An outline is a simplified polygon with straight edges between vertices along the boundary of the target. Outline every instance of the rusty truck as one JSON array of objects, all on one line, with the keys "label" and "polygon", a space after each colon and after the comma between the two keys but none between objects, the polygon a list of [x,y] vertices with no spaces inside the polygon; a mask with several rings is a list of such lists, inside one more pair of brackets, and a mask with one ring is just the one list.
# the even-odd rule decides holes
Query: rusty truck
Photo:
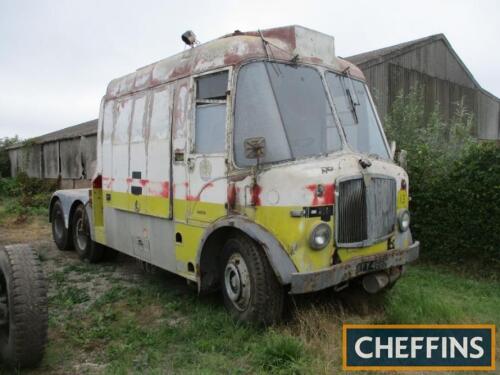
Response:
[{"label": "rusty truck", "polygon": [[338,289],[357,281],[371,294],[395,284],[406,266],[418,257],[420,243],[413,240],[410,230],[408,174],[394,159],[394,146],[389,145],[362,72],[353,64],[336,56],[333,37],[301,26],[289,26],[250,32],[237,31],[203,44],[198,44],[192,31],[182,36],[189,46],[181,53],[146,66],[110,82],[100,105],[97,143],[97,165],[90,189],[56,191],[49,204],[54,241],[61,250],[74,248],[82,259],[97,263],[110,248],[127,254],[143,262],[177,274],[196,284],[199,293],[221,289],[228,312],[238,320],[270,324],[281,319],[285,295],[307,293],[333,287]]}]

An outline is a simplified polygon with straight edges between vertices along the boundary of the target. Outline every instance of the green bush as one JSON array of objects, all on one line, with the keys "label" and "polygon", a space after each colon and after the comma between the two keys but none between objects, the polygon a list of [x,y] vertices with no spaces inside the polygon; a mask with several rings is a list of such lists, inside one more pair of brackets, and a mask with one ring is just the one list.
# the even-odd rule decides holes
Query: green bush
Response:
[{"label": "green bush", "polygon": [[408,153],[408,171],[410,178],[410,187],[413,235],[422,243],[421,258],[429,261],[449,264],[462,268],[486,270],[490,272],[498,272],[500,266],[500,148],[493,144],[476,142],[471,135],[474,128],[474,117],[461,103],[457,103],[455,112],[450,121],[445,122],[440,118],[438,103],[431,114],[424,114],[422,91],[416,87],[406,95],[399,95],[394,103],[385,123],[386,130],[390,140],[396,140],[400,149],[406,149]]},{"label": "green bush", "polygon": [[500,148],[490,144],[474,144],[463,150],[459,158],[449,163],[446,170],[440,175],[428,181],[423,177],[418,185],[412,184],[412,208],[414,215],[414,232],[424,245],[423,258],[459,266],[483,266],[493,270],[500,270]]},{"label": "green bush", "polygon": [[5,209],[7,213],[19,215],[45,214],[48,208],[51,194],[57,189],[57,184],[46,180],[28,177],[25,173],[20,173],[14,178],[0,178],[0,199],[3,197],[5,201]]},{"label": "green bush", "polygon": [[19,187],[19,185],[16,179],[10,178],[0,178],[0,196],[7,197],[13,197],[20,194]]}]

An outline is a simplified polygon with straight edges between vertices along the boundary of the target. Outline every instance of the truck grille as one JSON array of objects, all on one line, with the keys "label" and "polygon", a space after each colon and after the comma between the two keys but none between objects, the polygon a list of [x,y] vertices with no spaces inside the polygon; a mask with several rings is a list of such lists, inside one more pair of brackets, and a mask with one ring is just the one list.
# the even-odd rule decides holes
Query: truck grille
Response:
[{"label": "truck grille", "polygon": [[355,178],[342,181],[337,185],[338,194],[336,228],[337,226],[337,244],[349,247],[368,245],[389,236],[394,230],[396,219],[396,183],[394,179],[387,177],[376,177],[370,176],[365,179],[361,178]]}]

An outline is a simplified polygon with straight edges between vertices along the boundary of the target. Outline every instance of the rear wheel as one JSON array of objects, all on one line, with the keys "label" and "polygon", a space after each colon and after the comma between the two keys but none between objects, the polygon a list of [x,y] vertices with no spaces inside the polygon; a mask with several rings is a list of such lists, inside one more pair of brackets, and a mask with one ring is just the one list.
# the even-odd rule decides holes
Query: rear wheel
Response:
[{"label": "rear wheel", "polygon": [[59,250],[71,250],[73,247],[73,243],[71,237],[71,232],[66,228],[65,223],[63,211],[61,202],[57,199],[53,206],[51,211],[52,231],[53,238]]},{"label": "rear wheel", "polygon": [[92,263],[99,262],[102,258],[104,250],[96,243],[91,238],[89,220],[84,205],[79,204],[75,209],[72,218],[72,223],[71,227],[73,232],[73,241],[74,247],[79,256],[82,260],[86,260]]},{"label": "rear wheel", "polygon": [[0,247],[0,353],[2,362],[11,367],[17,368],[22,367],[32,367],[38,364],[43,357],[47,336],[47,325],[48,321],[47,306],[47,287],[38,256],[28,245],[11,245],[4,247]]},{"label": "rear wheel", "polygon": [[283,288],[278,281],[262,249],[252,240],[245,236],[235,236],[227,241],[223,250],[221,273],[220,277],[225,305],[231,316],[239,321],[267,325],[274,324],[281,319],[283,310],[284,294]]}]

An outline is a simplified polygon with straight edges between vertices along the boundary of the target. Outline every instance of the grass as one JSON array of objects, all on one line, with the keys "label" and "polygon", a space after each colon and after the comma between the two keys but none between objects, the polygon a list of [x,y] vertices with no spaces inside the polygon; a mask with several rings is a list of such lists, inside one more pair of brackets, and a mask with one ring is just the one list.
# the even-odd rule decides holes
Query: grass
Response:
[{"label": "grass", "polygon": [[47,351],[40,368],[25,373],[32,374],[68,373],[89,374],[218,374],[222,373],[237,374],[326,374],[341,373],[341,328],[343,323],[485,323],[500,324],[500,283],[496,280],[456,272],[451,269],[424,264],[413,265],[394,288],[383,294],[371,296],[352,286],[336,294],[329,290],[288,300],[286,307],[286,320],[281,324],[265,330],[235,323],[224,310],[220,296],[216,294],[201,297],[180,278],[167,273],[146,274],[129,258],[120,255],[115,262],[95,265],[80,262],[74,252],[58,252],[50,240],[50,233],[46,221],[35,217],[16,225],[12,225],[8,216],[0,224],[0,244],[6,238],[16,239],[14,235],[5,235],[14,232],[30,239],[37,238],[34,244],[38,249],[49,283],[49,341]]},{"label": "grass", "polygon": [[[149,374],[178,373],[184,374],[257,373],[290,374],[313,373],[337,373],[340,369],[341,326],[343,322],[388,323],[500,323],[500,284],[487,281],[469,279],[425,266],[414,266],[392,290],[382,296],[368,296],[356,289],[348,289],[337,295],[329,291],[298,299],[290,303],[291,317],[281,325],[268,329],[260,329],[234,323],[226,313],[218,296],[199,297],[177,278],[169,275],[144,275],[137,283],[124,285],[117,283],[83,309],[77,307],[89,301],[89,293],[66,282],[59,282],[57,294],[50,301],[50,312],[58,312],[50,321],[51,339],[46,357],[39,371],[48,373],[65,364],[89,361],[99,368],[97,373],[114,374],[145,373]],[[103,277],[93,271],[93,278]]]},{"label": "grass", "polygon": [[389,323],[434,323],[438,324],[451,323],[485,323],[500,324],[500,282],[484,279],[473,279],[463,275],[450,272],[445,272],[440,268],[428,266],[412,267],[405,277],[388,296],[385,305],[386,312],[385,321]]}]

